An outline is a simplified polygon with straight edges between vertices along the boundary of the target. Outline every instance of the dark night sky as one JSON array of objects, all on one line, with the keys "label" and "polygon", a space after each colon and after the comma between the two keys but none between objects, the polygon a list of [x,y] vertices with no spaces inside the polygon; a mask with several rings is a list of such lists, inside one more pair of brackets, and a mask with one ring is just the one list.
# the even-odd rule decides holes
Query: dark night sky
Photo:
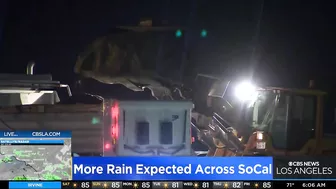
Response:
[{"label": "dark night sky", "polygon": [[[266,0],[264,5],[258,43],[254,41],[260,9],[261,1],[236,0],[232,1],[206,0],[198,2],[197,15],[192,21],[194,29],[190,31],[192,49],[189,64],[195,69],[217,74],[227,74],[234,71],[237,75],[243,75],[253,69],[254,76],[273,85],[282,84],[290,86],[301,84],[307,84],[309,79],[316,79],[318,86],[326,86],[335,87],[335,78],[333,70],[335,47],[335,26],[333,17],[334,11],[331,1],[318,1],[284,0],[280,1],[272,0]],[[2,1],[0,5],[0,28],[1,61],[1,72],[24,72],[26,64],[29,60],[35,60],[37,64],[36,72],[48,72],[53,74],[55,78],[70,83],[73,78],[73,68],[77,54],[93,39],[104,34],[111,28],[118,25],[135,25],[142,17],[152,17],[155,23],[165,20],[172,25],[185,25],[189,20],[191,3],[187,0],[183,1],[171,0],[169,6],[165,0],[157,1],[126,0],[120,1],[78,1],[34,1],[30,0],[24,1],[11,0],[6,2]],[[198,34],[200,28],[207,28],[209,37],[201,39]],[[255,60],[251,60],[251,51],[256,47]]]}]

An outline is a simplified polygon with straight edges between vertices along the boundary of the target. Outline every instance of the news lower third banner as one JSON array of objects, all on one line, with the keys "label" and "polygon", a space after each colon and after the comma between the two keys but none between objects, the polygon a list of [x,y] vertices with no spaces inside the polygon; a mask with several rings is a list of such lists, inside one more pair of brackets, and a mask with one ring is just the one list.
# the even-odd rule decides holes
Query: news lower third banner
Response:
[{"label": "news lower third banner", "polygon": [[285,156],[287,157],[274,157],[273,160],[274,167],[273,170],[274,179],[278,180],[299,179],[336,179],[336,164],[335,157],[297,157],[289,156],[291,157]]},{"label": "news lower third banner", "polygon": [[273,161],[272,157],[104,157],[73,157],[73,180],[273,180]]}]

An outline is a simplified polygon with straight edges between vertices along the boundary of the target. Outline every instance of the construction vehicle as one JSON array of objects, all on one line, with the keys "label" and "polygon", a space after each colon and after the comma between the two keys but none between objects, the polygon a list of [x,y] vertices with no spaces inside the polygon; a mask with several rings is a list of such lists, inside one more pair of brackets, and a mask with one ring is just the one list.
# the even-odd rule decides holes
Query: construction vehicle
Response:
[{"label": "construction vehicle", "polygon": [[72,131],[72,153],[82,156],[188,156],[192,155],[190,130],[190,114],[193,104],[187,101],[120,101],[112,99],[101,99],[100,103],[96,104],[64,104],[57,95],[61,88],[66,88],[68,92],[68,97],[72,95],[69,86],[61,84],[59,81],[53,81],[51,75],[33,75],[33,69],[34,63],[30,63],[27,74],[0,74],[0,94],[1,98],[0,105],[0,131],[7,131]]},{"label": "construction vehicle", "polygon": [[[331,128],[331,122],[323,123],[323,119],[327,117],[327,112],[323,113],[324,109],[324,100],[327,94],[322,91],[311,89],[292,89],[272,87],[255,87],[247,82],[240,83],[222,81],[213,86],[218,89],[212,88],[209,94],[209,98],[216,98],[222,99],[223,103],[217,103],[212,105],[217,106],[225,106],[221,112],[215,112],[208,122],[204,121],[210,117],[196,115],[204,120],[192,125],[199,130],[201,139],[207,146],[211,146],[207,156],[269,155],[267,156],[282,155],[325,155],[336,154],[336,135],[328,135],[324,130],[323,124],[329,124]],[[236,121],[229,122],[225,120],[225,110],[234,103],[227,103],[228,95],[232,102],[232,96],[240,97],[240,100],[236,101],[236,105],[239,104],[239,114],[237,114]],[[213,92],[219,89],[220,92],[215,94]],[[200,123],[198,127],[197,123]]]},{"label": "construction vehicle", "polygon": [[[323,137],[322,117],[322,103],[325,93],[317,90],[302,90],[271,87],[261,87],[257,89],[248,83],[241,84],[237,93],[231,91],[236,91],[234,86],[239,84],[232,82],[226,82],[217,78],[208,95],[200,98],[209,99],[209,104],[207,108],[203,107],[195,110],[192,115],[193,119],[192,126],[199,134],[199,139],[209,148],[208,155],[220,156],[247,155],[307,154],[319,154],[334,153],[334,140]],[[155,61],[145,61],[138,56],[143,48],[142,44],[137,51],[133,44],[140,41],[140,45],[144,42],[149,31],[167,31],[168,28],[152,27],[151,23],[134,27],[119,27],[122,31],[97,39],[89,48],[79,55],[75,68],[75,72],[84,78],[91,78],[106,84],[121,84],[134,91],[141,91],[148,87],[156,99],[164,99],[177,100],[185,98],[182,84],[178,85],[166,78],[160,77],[155,71]],[[180,98],[172,98],[173,91],[178,91]],[[196,98],[191,99],[197,108],[199,103]],[[235,95],[243,99],[244,103],[235,100]],[[204,115],[205,109],[210,109],[211,115]],[[250,89],[255,92],[252,96],[248,93]],[[300,132],[301,139],[297,137]],[[195,86],[200,89],[200,84]],[[244,99],[248,97],[253,99]]]}]

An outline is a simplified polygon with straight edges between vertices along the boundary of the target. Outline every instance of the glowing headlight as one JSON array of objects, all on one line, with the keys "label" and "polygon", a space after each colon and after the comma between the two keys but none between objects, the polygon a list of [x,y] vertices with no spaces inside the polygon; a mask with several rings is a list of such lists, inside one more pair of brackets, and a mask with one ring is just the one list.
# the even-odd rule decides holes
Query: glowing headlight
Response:
[{"label": "glowing headlight", "polygon": [[235,90],[235,94],[238,99],[244,101],[248,101],[255,100],[257,96],[257,94],[256,87],[252,84],[248,82],[243,82],[236,86]]},{"label": "glowing headlight", "polygon": [[257,132],[257,140],[263,140],[263,132]]}]

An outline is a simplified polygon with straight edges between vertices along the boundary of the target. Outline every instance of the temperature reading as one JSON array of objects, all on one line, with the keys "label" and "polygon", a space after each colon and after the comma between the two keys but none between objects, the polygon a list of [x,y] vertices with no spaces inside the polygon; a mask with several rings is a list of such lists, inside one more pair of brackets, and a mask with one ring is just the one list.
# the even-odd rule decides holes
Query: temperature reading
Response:
[{"label": "temperature reading", "polygon": [[263,182],[263,188],[271,188],[272,184],[271,186],[271,182]]},{"label": "temperature reading", "polygon": [[202,188],[209,188],[209,182],[203,182],[202,184]]},{"label": "temperature reading", "polygon": [[[111,184],[111,188],[121,188],[121,183],[119,182],[112,182]],[[105,187],[105,186],[104,185],[104,187]]]},{"label": "temperature reading", "polygon": [[90,183],[88,182],[82,182],[81,184],[81,188],[90,188]]},{"label": "temperature reading", "polygon": [[288,188],[294,187],[294,183],[287,183],[286,186]]},{"label": "temperature reading", "polygon": [[177,182],[172,182],[172,188],[179,188],[179,183]]},{"label": "temperature reading", "polygon": [[150,182],[142,182],[141,186],[143,187],[141,188],[150,188]]},{"label": "temperature reading", "polygon": [[242,183],[240,182],[233,182],[232,184],[232,188],[238,188],[236,189],[242,188]]}]

